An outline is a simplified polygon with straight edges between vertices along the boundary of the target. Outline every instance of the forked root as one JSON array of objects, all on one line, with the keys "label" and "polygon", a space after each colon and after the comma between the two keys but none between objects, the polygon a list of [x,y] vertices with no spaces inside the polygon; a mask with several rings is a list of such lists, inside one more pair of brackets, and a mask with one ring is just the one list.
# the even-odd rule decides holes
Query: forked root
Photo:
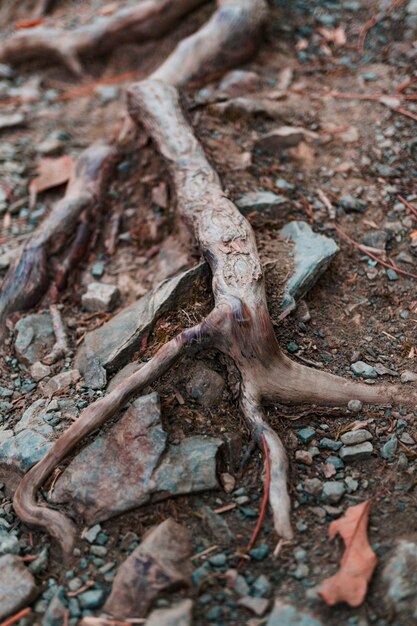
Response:
[{"label": "forked root", "polygon": [[167,343],[146,363],[136,372],[120,384],[111,392],[85,409],[80,416],[57,441],[41,461],[28,471],[17,488],[13,502],[16,513],[25,523],[42,528],[56,540],[66,555],[71,554],[75,537],[75,526],[61,513],[37,504],[37,491],[51,474],[56,466],[72,451],[79,441],[100,427],[109,419],[118,413],[133,395],[137,394],[167,371],[186,350],[191,351],[206,344],[209,338],[209,324],[205,320],[202,324],[184,331]]},{"label": "forked root", "polygon": [[[36,492],[58,464],[71,452],[81,439],[115,415],[131,397],[166,372],[186,350],[194,351],[204,347],[216,348],[233,360],[241,376],[241,409],[258,443],[265,441],[268,448],[271,480],[269,498],[273,512],[275,529],[282,538],[291,539],[293,535],[290,519],[290,503],[287,487],[287,456],[278,436],[265,421],[261,407],[262,402],[280,402],[342,405],[355,398],[377,404],[387,404],[398,391],[358,384],[294,363],[283,354],[277,343],[267,307],[263,274],[252,228],[233,203],[226,198],[217,174],[206,158],[204,151],[185,118],[175,84],[180,84],[184,75],[189,79],[198,73],[198,63],[218,59],[220,45],[230,52],[231,37],[226,34],[244,32],[249,39],[258,32],[265,6],[263,0],[222,0],[219,11],[228,25],[214,41],[206,42],[211,51],[209,58],[203,48],[204,39],[194,38],[197,62],[184,63],[183,73],[176,74],[183,46],[174,51],[171,61],[163,65],[153,78],[133,85],[128,94],[129,111],[134,121],[144,126],[167,163],[176,193],[178,213],[191,230],[212,271],[212,287],[215,304],[213,311],[200,325],[185,331],[162,347],[150,361],[106,396],[90,405],[61,437],[43,459],[26,474],[16,491],[14,502],[16,511],[23,521],[43,528],[58,540],[65,552],[69,552],[73,544],[74,529],[62,514],[37,505]],[[395,397],[402,402],[415,401],[416,392],[412,397]],[[241,48],[245,49],[241,38],[237,37]],[[213,32],[214,20],[208,32]]]},{"label": "forked root", "polygon": [[[134,7],[119,10],[114,15],[99,17],[94,23],[71,30],[54,29],[42,26],[17,33],[0,45],[0,62],[16,64],[39,57],[48,61],[60,60],[73,74],[81,76],[83,72],[81,58],[88,54],[98,56],[109,52],[121,44],[133,42],[142,43],[147,40],[160,38],[176,24],[179,19],[207,0],[143,0]],[[44,8],[40,2],[40,9]]]}]

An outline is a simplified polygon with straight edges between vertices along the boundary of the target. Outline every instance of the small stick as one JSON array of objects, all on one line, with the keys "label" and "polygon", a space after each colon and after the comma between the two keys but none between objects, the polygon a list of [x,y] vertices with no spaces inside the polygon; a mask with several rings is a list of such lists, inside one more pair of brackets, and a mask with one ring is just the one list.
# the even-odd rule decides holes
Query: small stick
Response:
[{"label": "small stick", "polygon": [[388,269],[391,269],[398,273],[412,278],[417,279],[417,275],[398,268],[384,261],[364,248],[364,247],[359,244],[348,235],[334,223],[334,227],[339,234],[353,245],[360,251]]},{"label": "small stick", "polygon": [[334,221],[336,217],[336,213],[335,209],[330,201],[323,191],[321,189],[317,189],[317,194],[325,206],[328,212],[329,218]]},{"label": "small stick", "polygon": [[194,554],[191,558],[191,560],[197,559],[207,555],[217,549],[219,547],[217,544],[210,547],[199,553]]},{"label": "small stick", "polygon": [[367,36],[371,29],[384,19],[396,8],[397,8],[403,4],[405,0],[393,0],[389,6],[386,10],[379,13],[369,19],[362,28],[359,35],[358,44],[358,51],[363,55],[365,51],[365,41]]},{"label": "small stick", "polygon": [[412,119],[415,121],[417,121],[417,115],[412,113],[409,111],[405,109],[401,108],[393,108],[392,110],[403,115]]},{"label": "small stick", "polygon": [[61,314],[56,305],[49,305],[50,313],[52,320],[52,324],[56,339],[56,341],[51,351],[42,361],[49,366],[67,355],[69,351],[66,334]]},{"label": "small stick", "polygon": [[247,547],[248,552],[252,549],[256,541],[263,523],[268,502],[271,476],[269,452],[268,447],[265,436],[262,433],[261,438],[264,450],[265,458],[266,473],[263,497],[260,512],[257,523],[251,537]]},{"label": "small stick", "polygon": [[15,623],[22,618],[26,616],[31,613],[31,608],[27,607],[4,621],[0,624],[0,626],[10,626]]},{"label": "small stick", "polygon": [[413,213],[413,215],[417,217],[417,210],[413,205],[400,195],[398,195],[399,200]]}]

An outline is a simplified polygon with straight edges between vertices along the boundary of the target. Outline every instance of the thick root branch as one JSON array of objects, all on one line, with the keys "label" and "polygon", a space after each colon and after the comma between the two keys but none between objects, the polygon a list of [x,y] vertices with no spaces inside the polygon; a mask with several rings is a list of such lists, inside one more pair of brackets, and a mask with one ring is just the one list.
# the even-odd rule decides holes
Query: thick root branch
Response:
[{"label": "thick root branch", "polygon": [[251,56],[256,48],[260,32],[267,15],[267,8],[265,0],[219,0],[218,8],[209,21],[197,32],[180,42],[175,50],[159,68],[153,73],[152,78],[171,84],[179,86],[198,81],[220,73]]},{"label": "thick root branch", "polygon": [[5,328],[5,319],[8,314],[34,306],[46,292],[49,285],[49,267],[50,257],[64,248],[80,217],[83,212],[90,212],[99,201],[105,187],[109,172],[113,164],[115,153],[114,149],[105,145],[93,145],[83,152],[78,159],[72,176],[68,184],[65,197],[56,204],[49,215],[40,225],[26,244],[15,264],[10,269],[5,278],[0,291],[0,328]]},{"label": "thick root branch", "polygon": [[71,31],[42,27],[43,26],[18,33],[0,45],[0,62],[15,64],[36,58],[43,58],[47,60],[60,60],[74,75],[83,75],[83,70],[80,59],[87,54],[99,56],[110,51],[121,44],[133,42],[142,43],[147,40],[160,38],[181,18],[207,0],[144,0],[132,8],[122,9],[111,16],[100,17],[93,24],[80,27]]}]

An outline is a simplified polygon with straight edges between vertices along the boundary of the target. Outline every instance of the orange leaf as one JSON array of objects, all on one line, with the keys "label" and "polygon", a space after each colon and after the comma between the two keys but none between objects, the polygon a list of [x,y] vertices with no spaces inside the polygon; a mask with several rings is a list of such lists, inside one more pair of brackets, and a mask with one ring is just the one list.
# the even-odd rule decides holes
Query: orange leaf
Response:
[{"label": "orange leaf", "polygon": [[328,533],[331,540],[339,533],[345,544],[345,551],[342,558],[339,569],[335,575],[324,580],[318,588],[318,593],[328,605],[332,606],[339,602],[345,602],[353,607],[359,606],[364,600],[371,577],[376,566],[377,558],[368,541],[367,534],[367,528],[371,502],[367,501],[348,508],[343,517],[331,522]]},{"label": "orange leaf", "polygon": [[45,158],[40,160],[38,166],[38,176],[31,181],[29,186],[30,198],[30,204],[33,208],[36,199],[37,193],[66,183],[69,179],[73,171],[74,163],[72,157],[65,155],[58,158]]},{"label": "orange leaf", "polygon": [[33,28],[40,25],[44,23],[45,20],[43,18],[39,18],[37,19],[27,20],[23,20],[16,23],[15,28],[19,30],[22,29],[28,29]]}]

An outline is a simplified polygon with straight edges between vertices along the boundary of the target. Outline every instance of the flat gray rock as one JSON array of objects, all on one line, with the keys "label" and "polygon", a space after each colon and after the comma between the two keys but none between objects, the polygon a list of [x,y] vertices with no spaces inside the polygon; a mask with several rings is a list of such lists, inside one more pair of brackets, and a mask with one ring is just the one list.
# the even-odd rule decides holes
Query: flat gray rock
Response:
[{"label": "flat gray rock", "polygon": [[189,534],[187,529],[168,518],[145,535],[141,543],[119,568],[110,595],[105,604],[104,611],[119,618],[142,617],[146,614],[151,603],[161,591],[189,583],[192,566],[189,560],[192,552]]},{"label": "flat gray rock", "polygon": [[417,620],[417,545],[414,541],[407,539],[400,539],[396,545],[392,555],[388,561],[383,571],[382,577],[386,592],[385,598],[390,610],[394,609],[396,616],[402,620],[397,623],[406,624],[414,624]]},{"label": "flat gray rock", "polygon": [[270,615],[266,626],[323,626],[322,622],[309,614],[289,604],[284,603],[280,600],[276,600],[271,614]]},{"label": "flat gray rock", "polygon": [[175,445],[167,446],[167,435],[162,427],[158,394],[153,393],[135,400],[117,423],[109,430],[83,449],[68,466],[56,483],[51,500],[56,503],[69,502],[89,525],[109,518],[153,500],[159,500],[170,496],[218,488],[216,468],[216,455],[223,440],[200,436],[190,437]]},{"label": "flat gray rock", "polygon": [[142,341],[152,329],[158,319],[173,307],[178,305],[199,278],[203,277],[208,270],[207,264],[203,263],[177,276],[163,281],[133,304],[121,311],[105,324],[99,328],[87,334],[83,343],[76,355],[75,367],[88,379],[99,380],[101,372],[90,371],[103,367],[109,372],[113,372],[124,365],[140,346]]},{"label": "flat gray rock", "polygon": [[0,557],[0,620],[15,613],[29,604],[37,597],[38,591],[33,577],[19,557],[14,555],[8,554]]},{"label": "flat gray rock", "polygon": [[35,402],[25,411],[22,417],[13,429],[4,429],[0,430],[0,464],[13,466],[25,472],[42,459],[53,444],[54,428],[44,419],[47,413],[46,407],[48,402],[42,399]]},{"label": "flat gray rock", "polygon": [[55,341],[55,337],[52,325],[51,318],[49,313],[27,315],[16,323],[15,328],[17,335],[15,343],[15,349],[17,356],[25,365],[29,366],[42,359],[52,348]]},{"label": "flat gray rock", "polygon": [[364,441],[364,442],[354,445],[343,446],[340,451],[339,454],[342,460],[346,463],[352,463],[370,458],[372,454],[373,450],[373,444],[369,441]]},{"label": "flat gray rock", "polygon": [[279,218],[286,214],[290,205],[290,203],[286,197],[269,191],[256,191],[254,192],[249,192],[240,197],[236,202],[236,204],[241,212],[245,215],[255,211],[273,218]]},{"label": "flat gray rock", "polygon": [[288,238],[295,244],[292,252],[294,263],[294,272],[287,282],[283,299],[282,308],[285,309],[295,305],[295,301],[303,297],[311,288],[324,271],[327,269],[331,261],[340,249],[334,240],[322,235],[315,233],[306,222],[298,221],[292,221],[285,226],[280,232],[284,238]]}]

